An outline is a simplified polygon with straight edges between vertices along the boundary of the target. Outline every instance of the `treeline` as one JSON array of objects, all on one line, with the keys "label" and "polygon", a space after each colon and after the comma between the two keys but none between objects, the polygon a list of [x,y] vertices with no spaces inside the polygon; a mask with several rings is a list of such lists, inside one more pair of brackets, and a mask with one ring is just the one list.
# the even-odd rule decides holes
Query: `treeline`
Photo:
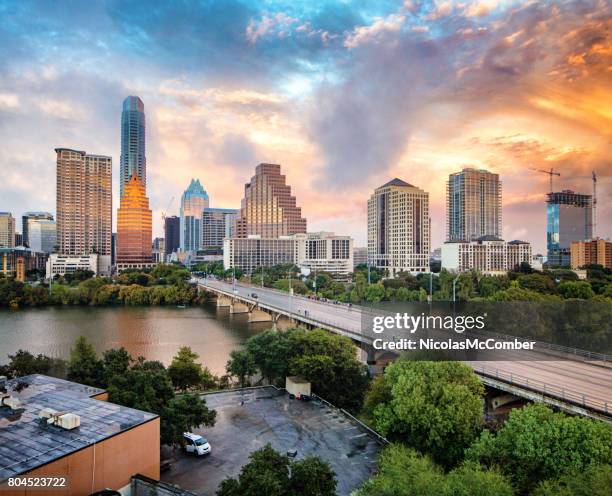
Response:
[{"label": "treeline", "polygon": [[0,278],[0,306],[15,308],[33,306],[56,305],[92,305],[97,306],[120,305],[184,305],[197,303],[199,299],[197,289],[188,283],[191,275],[182,265],[159,264],[149,271],[130,270],[112,278],[104,277],[94,278],[90,271],[79,271],[56,279],[47,286],[23,283],[10,278]]},{"label": "treeline", "polygon": [[211,426],[215,424],[216,412],[209,409],[200,395],[192,391],[202,389],[218,389],[220,380],[198,361],[199,356],[187,347],[181,348],[168,367],[157,361],[147,361],[143,357],[133,358],[124,348],[110,349],[98,356],[92,346],[83,337],[79,337],[72,348],[69,361],[47,357],[42,354],[35,356],[24,350],[20,350],[13,355],[9,355],[9,364],[0,367],[0,374],[10,378],[33,374],[44,374],[68,379],[75,382],[105,389],[108,393],[110,402],[160,415],[161,444],[178,445],[182,443],[182,434],[202,425]]}]

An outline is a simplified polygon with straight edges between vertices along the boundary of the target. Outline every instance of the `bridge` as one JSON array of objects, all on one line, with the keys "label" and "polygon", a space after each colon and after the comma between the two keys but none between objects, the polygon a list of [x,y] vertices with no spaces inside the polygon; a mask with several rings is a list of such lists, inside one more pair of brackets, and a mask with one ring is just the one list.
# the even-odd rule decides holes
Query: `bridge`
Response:
[{"label": "bridge", "polygon": [[[506,393],[504,398],[498,399],[499,404],[517,397],[544,403],[564,411],[612,423],[612,363],[590,353],[573,350],[571,354],[562,348],[541,344],[533,353],[529,360],[487,361],[466,361],[480,377],[485,385]],[[202,278],[196,280],[199,288],[216,296],[218,306],[228,306],[231,313],[248,313],[250,322],[268,321],[275,327],[281,316],[308,328],[321,328],[350,338],[372,354],[372,336],[363,332],[362,323],[365,319],[364,313],[372,310],[359,306],[325,302],[268,288]]]}]

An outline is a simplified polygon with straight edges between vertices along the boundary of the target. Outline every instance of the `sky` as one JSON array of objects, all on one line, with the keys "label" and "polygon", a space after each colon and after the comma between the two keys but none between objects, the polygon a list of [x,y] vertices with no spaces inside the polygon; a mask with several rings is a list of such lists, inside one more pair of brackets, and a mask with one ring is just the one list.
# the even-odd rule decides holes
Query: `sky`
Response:
[{"label": "sky", "polygon": [[68,147],[113,157],[114,212],[118,206],[121,102],[127,95],[138,95],[144,100],[147,123],[148,193],[154,218],[154,235],[163,236],[162,213],[179,214],[180,197],[192,177],[201,179],[214,207],[238,208],[247,182],[259,162],[280,163],[311,230],[329,230],[354,236],[357,247],[366,245],[366,202],[373,189],[396,176],[431,193],[432,248],[442,245],[445,234],[445,191],[448,174],[466,167],[484,168],[500,174],[503,185],[503,237],[531,241],[535,252],[545,251],[545,195],[549,188],[549,176],[532,169],[558,169],[554,188],[592,193],[591,171],[598,173],[597,235],[612,237],[612,5],[603,0],[536,1],[467,0],[463,1],[239,1],[53,1],[0,1],[0,199],[0,208],[19,218],[24,210],[55,210],[55,147]]}]

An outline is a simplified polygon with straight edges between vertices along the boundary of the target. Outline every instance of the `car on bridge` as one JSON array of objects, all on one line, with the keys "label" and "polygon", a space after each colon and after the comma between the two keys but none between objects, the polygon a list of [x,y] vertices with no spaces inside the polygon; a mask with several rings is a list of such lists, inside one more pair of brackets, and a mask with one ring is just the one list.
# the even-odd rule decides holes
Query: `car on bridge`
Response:
[{"label": "car on bridge", "polygon": [[257,293],[252,293],[250,294],[251,298],[256,299],[258,299],[258,297]]}]

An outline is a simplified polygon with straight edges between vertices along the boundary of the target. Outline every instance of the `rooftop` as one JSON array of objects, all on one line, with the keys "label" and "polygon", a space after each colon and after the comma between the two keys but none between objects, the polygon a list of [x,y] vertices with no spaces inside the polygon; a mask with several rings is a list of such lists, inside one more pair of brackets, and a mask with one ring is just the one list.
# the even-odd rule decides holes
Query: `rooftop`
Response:
[{"label": "rooftop", "polygon": [[[9,394],[18,398],[22,404],[20,408],[14,411],[6,407],[0,407],[0,481],[27,472],[149,421],[157,417],[153,414],[94,399],[98,395],[104,393],[103,390],[64,380],[42,375],[31,375],[7,381],[6,389]],[[69,431],[59,427],[40,424],[38,414],[42,408],[51,408],[58,411],[73,413],[81,417],[81,426]]]},{"label": "rooftop", "polygon": [[381,186],[381,188],[386,187],[393,186],[410,187],[414,187],[414,186],[398,178],[395,178]]},{"label": "rooftop", "polygon": [[315,401],[307,402],[291,400],[287,394],[272,387],[263,387],[240,391],[231,391],[208,394],[204,396],[209,407],[218,411],[214,427],[195,430],[210,442],[213,454],[203,459],[168,450],[162,457],[177,458],[170,471],[162,474],[161,480],[199,494],[214,494],[220,482],[228,477],[237,477],[243,465],[248,463],[250,453],[261,448],[267,443],[282,454],[292,449],[297,449],[297,460],[316,455],[329,462],[338,477],[337,495],[347,496],[373,474],[377,467],[378,453],[380,446],[370,434],[336,409]]}]

